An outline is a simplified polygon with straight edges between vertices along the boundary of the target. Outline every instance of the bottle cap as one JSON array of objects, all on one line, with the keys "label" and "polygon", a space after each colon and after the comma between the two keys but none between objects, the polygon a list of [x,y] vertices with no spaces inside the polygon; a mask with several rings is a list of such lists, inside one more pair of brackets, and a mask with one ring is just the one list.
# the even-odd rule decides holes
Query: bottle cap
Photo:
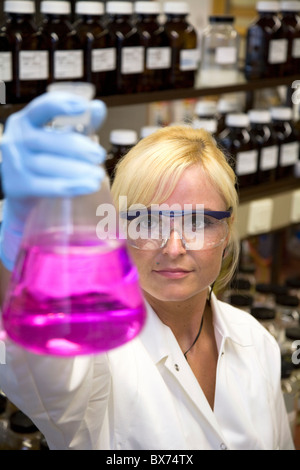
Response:
[{"label": "bottle cap", "polygon": [[217,108],[218,112],[223,114],[236,112],[240,110],[241,106],[240,105],[236,99],[230,99],[222,98],[218,101]]},{"label": "bottle cap", "polygon": [[293,112],[292,108],[286,107],[274,107],[270,109],[272,119],[285,121],[289,121],[293,119]]},{"label": "bottle cap", "polygon": [[112,144],[119,145],[134,145],[136,144],[138,139],[137,132],[133,130],[121,129],[117,129],[110,132],[110,141]]},{"label": "bottle cap", "polygon": [[190,13],[189,5],[185,2],[178,1],[168,1],[164,3],[163,8],[164,13],[169,14],[179,14],[186,15]]},{"label": "bottle cap", "polygon": [[203,129],[212,134],[215,134],[217,130],[217,120],[215,119],[195,119],[193,122],[193,128],[196,129]]},{"label": "bottle cap", "polygon": [[271,115],[269,111],[267,110],[250,110],[248,113],[249,119],[251,123],[266,124],[271,122]]},{"label": "bottle cap", "polygon": [[75,7],[75,11],[77,14],[84,15],[103,15],[104,13],[104,5],[102,2],[96,1],[77,1]]},{"label": "bottle cap", "polygon": [[280,6],[279,2],[273,1],[259,1],[256,5],[256,7],[257,11],[262,12],[277,12],[280,10]]},{"label": "bottle cap", "polygon": [[162,128],[158,126],[143,126],[140,132],[140,137],[143,138],[144,138],[152,134],[158,130]]},{"label": "bottle cap", "polygon": [[225,121],[226,125],[230,127],[234,127],[247,128],[249,125],[249,118],[247,114],[241,113],[238,113],[234,114],[228,114],[226,117]]},{"label": "bottle cap", "polygon": [[106,13],[111,14],[127,15],[131,15],[133,12],[133,5],[131,2],[123,1],[108,1],[106,4]]},{"label": "bottle cap", "polygon": [[195,114],[198,116],[204,116],[208,115],[211,116],[215,116],[217,112],[217,103],[213,101],[200,101],[196,103],[195,108]]},{"label": "bottle cap", "polygon": [[11,415],[10,420],[10,427],[14,432],[27,434],[36,432],[38,429],[28,416],[27,418],[27,416],[21,411],[19,410],[17,411]]},{"label": "bottle cap", "polygon": [[134,5],[134,9],[135,13],[142,14],[150,14],[157,15],[161,13],[160,3],[156,1],[136,1]]},{"label": "bottle cap", "polygon": [[4,12],[13,13],[35,14],[35,5],[34,1],[20,0],[6,0],[4,4]]},{"label": "bottle cap", "polygon": [[272,308],[255,306],[251,308],[251,314],[258,320],[271,320],[275,319],[276,315],[276,310]]},{"label": "bottle cap", "polygon": [[280,11],[287,12],[300,12],[300,1],[284,1],[280,2]]},{"label": "bottle cap", "polygon": [[56,14],[69,15],[71,12],[71,6],[70,2],[66,1],[59,1],[45,0],[41,2],[40,12],[44,14]]}]

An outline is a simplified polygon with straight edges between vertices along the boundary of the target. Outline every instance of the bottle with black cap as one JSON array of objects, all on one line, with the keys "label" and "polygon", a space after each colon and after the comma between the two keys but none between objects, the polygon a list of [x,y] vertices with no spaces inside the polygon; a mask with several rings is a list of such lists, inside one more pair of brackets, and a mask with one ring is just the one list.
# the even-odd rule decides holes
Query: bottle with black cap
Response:
[{"label": "bottle with black cap", "polygon": [[115,129],[110,132],[109,138],[111,147],[108,151],[106,161],[105,160],[106,170],[112,182],[114,174],[115,167],[120,159],[138,142],[138,135],[136,131],[129,129]]},{"label": "bottle with black cap", "polygon": [[283,75],[294,75],[299,74],[300,66],[300,1],[283,1],[280,3],[281,19],[282,25],[285,35],[289,42],[288,49],[288,55],[286,63],[284,64],[284,68]]},{"label": "bottle with black cap", "polygon": [[240,38],[238,33],[234,27],[234,16],[209,16],[209,26],[203,31],[202,43],[201,64],[200,69],[201,73],[200,77],[201,85],[215,85],[235,83],[238,78],[238,65]]}]

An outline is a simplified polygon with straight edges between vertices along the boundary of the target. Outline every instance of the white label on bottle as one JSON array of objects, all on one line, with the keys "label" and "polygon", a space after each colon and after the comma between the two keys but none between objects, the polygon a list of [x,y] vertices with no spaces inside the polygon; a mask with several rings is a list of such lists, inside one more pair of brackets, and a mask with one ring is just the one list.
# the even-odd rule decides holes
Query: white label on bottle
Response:
[{"label": "white label on bottle", "polygon": [[286,39],[275,39],[270,41],[269,51],[268,62],[271,64],[278,64],[285,63],[287,60],[288,46],[288,40]]},{"label": "white label on bottle", "polygon": [[281,146],[280,159],[280,166],[283,167],[293,165],[298,161],[299,157],[299,143],[297,142],[293,142],[291,143],[284,144]]},{"label": "white label on bottle", "polygon": [[216,49],[215,58],[215,62],[216,64],[225,65],[236,64],[237,60],[237,49],[234,47],[219,47]]},{"label": "white label on bottle", "polygon": [[236,174],[240,176],[245,175],[256,173],[257,169],[258,159],[258,151],[256,150],[251,150],[249,151],[239,152],[236,157]]},{"label": "white label on bottle", "polygon": [[294,39],[292,47],[292,57],[296,59],[299,59],[300,57],[300,38],[295,38],[297,39]]},{"label": "white label on bottle", "polygon": [[20,51],[19,56],[19,76],[20,80],[46,80],[48,77],[48,51]]},{"label": "white label on bottle", "polygon": [[180,70],[183,71],[192,71],[197,69],[198,67],[199,53],[198,49],[184,49],[180,51]]},{"label": "white label on bottle", "polygon": [[149,47],[146,51],[146,65],[147,69],[151,70],[160,69],[167,69],[171,67],[171,48],[169,47]]},{"label": "white label on bottle", "polygon": [[110,47],[112,48],[108,48],[94,49],[92,51],[92,61],[91,66],[92,72],[99,72],[112,71],[116,69],[116,48]]},{"label": "white label on bottle", "polygon": [[0,52],[0,79],[6,82],[12,81],[13,80],[12,67],[12,54],[9,50],[9,52]]},{"label": "white label on bottle", "polygon": [[121,73],[124,74],[143,73],[144,69],[144,60],[145,48],[142,46],[129,46],[122,48],[121,59]]},{"label": "white label on bottle", "polygon": [[278,146],[274,146],[266,147],[261,150],[260,169],[263,171],[274,169],[277,167],[278,157]]},{"label": "white label on bottle", "polygon": [[61,51],[55,51],[54,56],[54,79],[74,79],[83,77],[83,50],[63,50]]}]

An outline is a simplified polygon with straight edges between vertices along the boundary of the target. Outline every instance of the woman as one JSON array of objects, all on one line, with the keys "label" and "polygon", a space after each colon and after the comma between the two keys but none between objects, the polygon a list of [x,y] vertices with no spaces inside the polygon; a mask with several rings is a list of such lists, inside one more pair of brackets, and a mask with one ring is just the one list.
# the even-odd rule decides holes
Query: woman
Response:
[{"label": "woman", "polygon": [[[275,340],[249,315],[217,300],[212,290],[225,286],[235,270],[238,254],[235,226],[237,199],[234,173],[208,133],[183,127],[172,127],[163,129],[141,141],[118,165],[112,190],[116,204],[127,199],[127,205],[118,209],[128,225],[133,223],[141,236],[128,238],[130,252],[137,266],[147,308],[147,322],[141,334],[131,342],[106,354],[65,359],[33,355],[8,341],[6,365],[0,369],[0,385],[14,403],[30,416],[43,433],[51,449],[182,449],[292,449],[293,445],[280,387],[280,353]],[[14,219],[5,213],[1,244],[2,260],[7,268],[12,268],[13,260],[8,241],[13,226],[22,232],[21,217],[17,214],[21,204],[26,214],[26,204],[32,204],[31,196],[43,191],[63,195],[73,187],[82,192],[93,190],[86,181],[70,184],[84,172],[75,169],[79,159],[90,179],[101,179],[101,175],[93,176],[91,169],[102,158],[85,138],[69,133],[67,146],[48,138],[42,125],[59,111],[68,113],[72,107],[65,96],[58,99],[44,97],[34,102],[8,124],[3,146],[4,168],[8,181],[12,173],[23,179],[25,190],[13,190],[7,181],[6,195]],[[63,165],[51,169],[52,182],[47,189],[40,183],[48,177],[47,168],[35,157],[45,153],[71,159],[75,166],[72,177]],[[30,162],[25,171],[12,162],[24,158]],[[24,128],[37,139],[26,138],[19,131]],[[141,204],[145,209],[132,213],[133,204]],[[78,150],[87,146],[84,153]],[[59,180],[59,190],[54,183]]]}]

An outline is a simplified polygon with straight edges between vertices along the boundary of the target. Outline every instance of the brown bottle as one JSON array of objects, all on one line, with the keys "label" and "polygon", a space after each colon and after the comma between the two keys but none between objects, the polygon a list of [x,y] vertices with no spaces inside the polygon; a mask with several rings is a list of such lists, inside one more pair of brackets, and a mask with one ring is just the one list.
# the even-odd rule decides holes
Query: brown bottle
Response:
[{"label": "brown bottle", "polygon": [[75,23],[74,27],[80,39],[82,48],[84,52],[84,81],[93,83],[96,88],[96,92],[97,96],[103,96],[108,94],[108,88],[112,82],[113,74],[116,69],[116,49],[107,29],[103,26],[104,4],[100,2],[88,1],[77,1],[74,9],[79,17]]},{"label": "brown bottle", "polygon": [[232,165],[238,179],[238,184],[239,188],[244,188],[255,184],[257,180],[258,156],[258,151],[252,137],[249,132],[249,117],[245,113],[228,114],[226,118],[226,128],[219,136],[218,141],[221,148],[232,162]]},{"label": "brown bottle", "polygon": [[168,84],[167,80],[169,75],[171,64],[171,49],[169,39],[163,27],[159,22],[158,17],[160,13],[160,4],[156,1],[137,1],[134,5],[136,16],[137,14],[136,27],[140,37],[141,43],[145,48],[145,60],[144,71],[138,83],[138,92],[145,92],[157,90],[161,90],[167,88]]},{"label": "brown bottle", "polygon": [[284,75],[294,75],[299,74],[300,68],[300,1],[282,1],[281,4],[281,19],[283,31],[285,36],[289,41],[287,61],[284,66]]},{"label": "brown bottle", "polygon": [[170,69],[169,84],[169,88],[189,88],[194,86],[196,71],[198,67],[199,52],[197,46],[198,40],[196,31],[192,25],[186,20],[189,13],[189,9],[186,2],[166,1],[163,7],[166,17],[164,28],[169,38],[172,50],[171,71]]},{"label": "brown bottle", "polygon": [[274,130],[279,143],[279,156],[277,170],[277,178],[293,177],[295,165],[299,162],[299,151],[300,147],[299,142],[299,135],[297,132],[293,122],[293,112],[292,108],[286,107],[275,107],[270,109]]},{"label": "brown bottle", "polygon": [[259,16],[249,28],[247,33],[246,46],[245,75],[248,80],[264,78],[273,78],[283,75],[283,69],[287,60],[288,44],[288,40],[285,36],[280,18],[278,17],[279,3],[275,1],[261,1],[256,4]]},{"label": "brown bottle", "polygon": [[107,154],[105,163],[106,169],[112,183],[113,180],[115,167],[120,159],[122,157],[136,144],[138,140],[138,136],[136,131],[132,130],[122,129],[116,129],[110,132],[110,142],[111,146]]},{"label": "brown bottle", "polygon": [[133,3],[126,1],[108,1],[106,5],[106,12],[108,16],[108,20],[107,27],[117,51],[117,65],[114,79],[112,80],[110,94],[126,94],[135,93],[138,88],[138,84],[144,71],[144,57],[145,49],[140,40],[140,37],[135,26],[132,25]]},{"label": "brown bottle", "polygon": [[4,11],[7,16],[6,22],[1,29],[0,45],[2,62],[1,67],[6,85],[6,103],[20,103],[29,101],[38,95],[46,86],[48,75],[48,53],[46,48],[43,48],[40,42],[40,35],[34,19],[35,9],[35,5],[34,1],[19,1],[9,0],[4,3]]},{"label": "brown bottle", "polygon": [[256,144],[258,151],[258,167],[257,182],[260,183],[275,181],[278,162],[278,156],[279,148],[277,139],[271,123],[271,115],[269,111],[263,110],[252,110],[248,112],[250,123],[250,134],[253,138]]},{"label": "brown bottle", "polygon": [[71,7],[70,2],[66,1],[44,0],[41,3],[41,12],[43,15],[43,19],[41,27],[41,34],[43,42],[47,45],[49,52],[49,83],[59,81],[70,80],[74,81],[83,80],[83,52],[79,38],[74,28],[72,27],[70,19]]}]

